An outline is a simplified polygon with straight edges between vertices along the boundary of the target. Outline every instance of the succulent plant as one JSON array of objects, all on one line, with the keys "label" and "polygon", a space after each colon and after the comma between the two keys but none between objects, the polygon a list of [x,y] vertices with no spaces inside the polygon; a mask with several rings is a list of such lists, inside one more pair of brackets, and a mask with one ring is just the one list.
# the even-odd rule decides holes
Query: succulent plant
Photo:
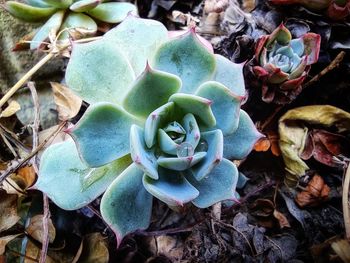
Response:
[{"label": "succulent plant", "polygon": [[[15,1],[9,1],[5,2],[4,7],[12,16],[27,22],[37,22],[46,21],[44,25],[39,28],[31,41],[30,48],[35,49],[39,48],[43,42],[48,38],[51,33],[55,35],[65,29],[76,28],[80,30],[78,35],[89,36],[93,35],[97,32],[98,28],[96,21],[100,21],[110,23],[120,23],[127,15],[130,11],[136,13],[136,8],[132,3],[118,2],[109,2],[105,0],[26,0],[27,4]],[[67,31],[63,31],[59,38],[60,40],[67,39],[69,35]]]},{"label": "succulent plant", "polygon": [[318,59],[320,47],[320,37],[318,34],[308,33],[297,39],[293,39],[289,30],[282,24],[269,35],[265,35],[259,38],[255,50],[255,56],[257,63],[253,68],[254,73],[258,78],[262,80],[262,97],[265,102],[274,102],[278,104],[283,104],[288,103],[296,97],[300,93],[302,89],[301,85],[305,79],[310,68],[310,65],[316,63]]},{"label": "succulent plant", "polygon": [[49,147],[42,155],[39,177],[36,187],[47,194],[59,206],[65,209],[77,209],[89,203],[105,191],[101,201],[101,212],[104,219],[115,232],[119,243],[125,235],[138,229],[147,228],[150,222],[153,196],[174,208],[190,202],[201,209],[220,201],[234,198],[238,175],[237,167],[229,160],[243,158],[249,153],[257,139],[261,137],[249,116],[239,108],[245,96],[244,82],[241,64],[235,64],[220,55],[214,55],[209,44],[197,36],[193,29],[181,34],[168,32],[164,26],[157,21],[128,16],[120,25],[105,34],[101,40],[82,44],[74,44],[65,77],[67,85],[91,105],[76,125],[68,130],[73,139]]},{"label": "succulent plant", "polygon": [[327,15],[330,18],[334,20],[342,20],[349,16],[350,12],[350,1],[348,0],[292,0],[269,0],[270,3],[278,5],[285,5],[296,4],[301,5],[311,10],[316,11],[324,11]]}]

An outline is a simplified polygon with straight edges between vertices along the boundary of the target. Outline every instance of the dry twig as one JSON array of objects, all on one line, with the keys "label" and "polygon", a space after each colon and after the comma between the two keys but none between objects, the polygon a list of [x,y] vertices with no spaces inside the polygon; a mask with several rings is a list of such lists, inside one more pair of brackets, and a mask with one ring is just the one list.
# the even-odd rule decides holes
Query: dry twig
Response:
[{"label": "dry twig", "polygon": [[341,51],[331,63],[319,73],[315,76],[309,81],[305,84],[304,83],[303,89],[307,88],[315,82],[319,80],[322,76],[326,75],[326,74],[334,69],[339,66],[339,65],[343,59],[346,53],[343,51]]},{"label": "dry twig", "polygon": [[22,159],[12,163],[4,172],[0,174],[0,184],[11,174],[24,165],[34,157],[47,143],[50,139],[56,137],[58,133],[62,130],[66,123],[66,121],[64,122],[62,122],[55,131],[46,138],[36,149],[32,151],[29,155]]},{"label": "dry twig", "polygon": [[[49,225],[48,227],[50,217],[49,202],[47,195],[43,193],[43,217],[42,221],[43,229],[43,237],[42,246],[39,263],[46,263],[48,245],[49,243]],[[31,92],[34,106],[34,120],[31,126],[33,133],[33,139],[32,148],[33,152],[38,146],[39,142],[39,135],[38,137],[40,122],[40,111],[39,100],[37,92],[35,86],[33,82],[28,82],[27,85]],[[38,155],[34,155],[31,161],[36,172],[38,175],[37,156]]]},{"label": "dry twig", "polygon": [[346,238],[350,243],[350,220],[349,201],[349,194],[350,174],[350,165],[348,164],[346,171],[344,180],[343,185],[342,199],[343,213],[345,227],[346,233]]}]

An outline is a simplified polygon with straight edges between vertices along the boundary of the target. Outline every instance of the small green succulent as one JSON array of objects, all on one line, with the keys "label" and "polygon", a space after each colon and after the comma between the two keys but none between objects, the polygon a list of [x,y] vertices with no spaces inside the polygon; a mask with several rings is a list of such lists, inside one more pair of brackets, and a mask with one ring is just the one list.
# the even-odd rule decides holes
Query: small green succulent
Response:
[{"label": "small green succulent", "polygon": [[170,37],[165,27],[160,22],[128,16],[120,25],[110,31],[100,40],[83,44],[74,44],[65,77],[67,85],[90,105],[75,127],[67,131],[73,139],[49,147],[42,156],[39,176],[36,187],[47,194],[57,205],[65,209],[77,209],[86,205],[104,192],[101,202],[101,212],[104,219],[115,232],[119,243],[125,235],[138,229],[147,228],[150,222],[153,196],[174,208],[190,202],[201,209],[223,200],[234,199],[236,186],[239,175],[236,166],[229,160],[245,158],[261,136],[247,113],[240,109],[245,93],[242,65],[233,63],[220,55],[214,55],[210,46],[197,36],[193,29],[176,37]]},{"label": "small green succulent", "polygon": [[[26,0],[27,4],[15,1],[9,1],[5,2],[4,7],[12,16],[27,22],[37,22],[46,21],[44,25],[37,30],[32,40],[30,47],[32,49],[36,49],[41,46],[42,42],[46,40],[50,34],[55,34],[55,35],[65,29],[78,28],[84,36],[88,35],[89,36],[94,35],[97,31],[98,27],[96,22],[99,21],[110,23],[120,23],[127,15],[130,12],[136,13],[136,8],[132,3],[118,2],[109,2],[105,0]],[[59,40],[67,39],[69,35],[67,31],[63,31],[60,36]]]}]

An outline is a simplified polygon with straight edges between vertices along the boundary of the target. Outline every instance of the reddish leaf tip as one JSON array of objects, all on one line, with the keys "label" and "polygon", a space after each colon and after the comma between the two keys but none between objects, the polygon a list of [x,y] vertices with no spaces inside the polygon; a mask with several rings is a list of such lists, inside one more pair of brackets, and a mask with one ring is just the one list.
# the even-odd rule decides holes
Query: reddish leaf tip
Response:
[{"label": "reddish leaf tip", "polygon": [[64,133],[71,134],[73,131],[75,127],[75,125],[74,124],[70,124],[67,128],[63,130]]}]

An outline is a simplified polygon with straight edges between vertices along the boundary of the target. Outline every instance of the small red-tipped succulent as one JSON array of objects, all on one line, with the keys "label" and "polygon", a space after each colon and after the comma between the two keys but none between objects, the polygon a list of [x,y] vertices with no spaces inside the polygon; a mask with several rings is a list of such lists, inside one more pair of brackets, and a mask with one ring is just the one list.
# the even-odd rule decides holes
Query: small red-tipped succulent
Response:
[{"label": "small red-tipped succulent", "polygon": [[325,12],[329,18],[333,19],[334,20],[342,20],[349,16],[350,12],[350,0],[269,0],[270,3],[278,5],[287,5],[296,4],[301,5],[311,10]]},{"label": "small red-tipped succulent", "polygon": [[253,72],[262,82],[262,97],[265,102],[273,102],[279,104],[285,104],[290,102],[303,90],[301,85],[305,79],[310,69],[310,65],[316,63],[318,59],[320,47],[320,35],[312,33],[308,33],[297,39],[293,39],[289,30],[282,24],[270,34],[260,37],[256,45],[255,56],[257,64],[253,68]]}]

